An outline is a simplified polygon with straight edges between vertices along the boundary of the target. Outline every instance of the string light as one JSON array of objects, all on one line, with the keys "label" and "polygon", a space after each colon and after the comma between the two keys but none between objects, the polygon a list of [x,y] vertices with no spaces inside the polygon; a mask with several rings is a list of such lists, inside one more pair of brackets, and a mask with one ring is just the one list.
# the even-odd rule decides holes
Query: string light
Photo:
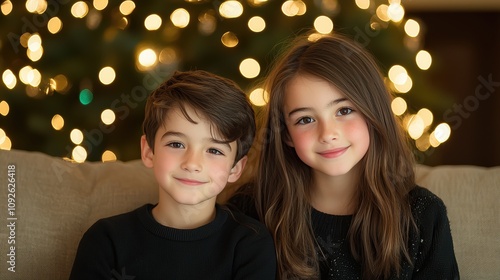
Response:
[{"label": "string light", "polygon": [[326,16],[319,16],[314,20],[314,24],[313,24],[316,31],[322,34],[327,34],[332,32],[334,27],[333,21],[328,17]]},{"label": "string light", "polygon": [[175,10],[174,10],[171,15],[170,18],[172,22],[176,27],[183,28],[187,27],[189,23],[190,19],[190,15],[188,11],[182,8],[180,8]]},{"label": "string light", "polygon": [[423,70],[425,70],[429,69],[432,63],[432,57],[429,52],[428,52],[424,50],[421,50],[417,53],[416,58],[416,63],[419,68]]},{"label": "string light", "polygon": [[256,88],[250,93],[249,98],[252,104],[256,106],[262,106],[266,105],[269,99],[269,95],[267,91],[266,91],[262,88]]},{"label": "string light", "polygon": [[64,126],[64,119],[61,115],[57,114],[55,115],[54,115],[51,121],[51,124],[54,129],[58,131],[59,130],[61,130]]},{"label": "string light", "polygon": [[257,32],[261,32],[265,29],[266,25],[266,23],[264,19],[262,17],[258,16],[253,16],[255,17],[250,18],[248,22],[248,26],[250,30],[257,33]]},{"label": "string light", "polygon": [[243,5],[238,1],[233,0],[229,0],[222,3],[219,8],[219,12],[222,17],[229,18],[236,18],[242,15],[243,13]]},{"label": "string light", "polygon": [[407,35],[411,37],[416,37],[419,35],[420,31],[420,24],[416,21],[412,19],[408,19],[410,20],[407,20],[404,26],[404,29]]},{"label": "string light", "polygon": [[107,151],[103,152],[101,159],[102,159],[102,162],[110,162],[118,160],[116,154],[109,150],[105,150]]},{"label": "string light", "polygon": [[240,72],[245,78],[250,79],[254,78],[258,76],[260,72],[260,66],[259,64],[255,59],[251,58],[247,58],[242,61],[239,66]]},{"label": "string light", "polygon": [[53,17],[48,21],[47,28],[50,33],[55,34],[61,31],[63,26],[62,21],[57,17]]},{"label": "string light", "polygon": [[1,101],[0,104],[0,115],[4,116],[4,117],[8,115],[10,110],[10,108],[7,102],[5,101]]},{"label": "string light", "polygon": [[80,92],[79,99],[80,103],[84,105],[87,105],[91,103],[93,99],[93,93],[88,89],[84,89]]},{"label": "string light", "polygon": [[[187,4],[169,11],[167,17],[165,11],[143,16],[141,20],[148,33],[165,39],[166,44],[162,46],[144,39],[137,43],[134,49],[134,60],[137,71],[147,73],[159,66],[175,68],[181,63],[184,55],[183,50],[175,47],[175,43],[180,37],[182,29],[198,32],[202,36],[213,36],[218,30],[221,44],[230,51],[239,51],[247,46],[246,37],[236,28],[231,28],[231,20],[240,18],[246,22],[251,34],[261,33],[272,27],[265,13],[258,14],[258,10],[272,2],[267,0],[247,0],[244,7],[242,1],[226,0],[205,9],[189,9]],[[74,90],[73,83],[79,84],[78,101],[83,105],[90,105],[94,99],[94,91],[98,97],[97,84],[92,82],[84,83],[73,78],[74,73],[47,74],[36,68],[46,53],[48,39],[44,36],[60,34],[63,29],[63,20],[54,14],[47,18],[45,23],[48,33],[39,26],[34,24],[23,29],[17,38],[19,47],[29,60],[18,66],[4,69],[1,80],[7,89],[14,90],[19,84],[24,87],[27,95],[31,97],[49,96],[54,92],[65,95]],[[86,29],[93,30],[103,27],[102,41],[111,45],[117,43],[134,22],[132,15],[137,7],[136,2],[128,0],[122,1],[117,8],[110,5],[108,0],[94,0],[92,1],[78,1],[70,5],[71,16],[77,19],[84,19]],[[356,7],[366,13],[373,13],[367,27],[373,30],[381,30],[391,25],[404,29],[406,40],[412,40],[416,66],[423,71],[429,69],[432,64],[432,56],[428,51],[418,49],[421,32],[421,27],[418,21],[411,19],[405,20],[405,10],[400,0],[390,0],[385,4],[373,6],[374,2],[369,0],[355,0]],[[398,95],[391,103],[391,108],[394,114],[403,118],[408,133],[415,141],[416,147],[421,151],[438,146],[450,137],[451,129],[444,122],[432,130],[433,114],[429,109],[422,108],[416,114],[412,114],[405,99]],[[322,11],[309,23],[318,32],[311,39],[334,32],[334,16],[341,10],[338,1],[332,0],[305,2],[301,0],[287,0],[278,5],[286,18],[303,17],[315,4]],[[408,69],[402,65],[394,65],[387,73],[388,86],[398,94],[409,94],[414,85]],[[97,75],[89,72],[89,76],[96,77],[103,86],[116,86],[115,80],[121,71],[111,56],[108,65],[99,69]],[[256,58],[240,58],[239,72],[245,79],[254,79],[261,75],[261,65]],[[40,15],[48,12],[48,2],[44,0],[29,0],[24,3],[27,12]],[[256,106],[264,106],[268,99],[268,93],[261,88],[256,88],[249,93],[250,100]],[[112,125],[118,116],[112,109],[100,109],[101,113],[100,121],[106,125]],[[87,150],[82,146],[76,146],[72,152],[72,157],[75,162],[83,162],[88,158]],[[54,114],[50,122],[54,130],[64,132],[65,120],[60,114]],[[6,0],[1,3],[1,13],[7,17],[13,10],[13,2]],[[6,101],[0,101],[0,115],[6,117],[11,109]],[[116,154],[107,149],[102,155],[102,161],[117,160]],[[10,147],[11,143],[9,137],[2,134],[0,148]],[[192,17],[197,19],[193,28],[189,29]],[[83,143],[83,134],[80,141],[71,141],[77,145]],[[196,0],[186,0],[187,3],[201,3]],[[258,8],[249,13],[246,9]],[[100,26],[108,22],[109,26]]]}]

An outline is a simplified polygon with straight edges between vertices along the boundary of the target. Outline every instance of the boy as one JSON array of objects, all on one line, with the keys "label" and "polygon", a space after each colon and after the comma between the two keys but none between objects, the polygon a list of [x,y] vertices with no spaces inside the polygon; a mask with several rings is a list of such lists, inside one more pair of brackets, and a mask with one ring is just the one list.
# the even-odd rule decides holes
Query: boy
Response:
[{"label": "boy", "polygon": [[197,70],[176,73],[153,92],[147,101],[141,141],[141,158],[146,167],[152,168],[159,187],[159,202],[155,205],[147,204],[131,212],[98,221],[86,232],[80,243],[70,279],[111,279],[116,276],[143,279],[275,279],[276,267],[276,257],[272,238],[264,225],[238,212],[232,212],[216,203],[216,197],[228,182],[235,182],[240,176],[247,160],[247,153],[253,141],[255,130],[254,112],[246,96],[234,82],[205,71]]}]

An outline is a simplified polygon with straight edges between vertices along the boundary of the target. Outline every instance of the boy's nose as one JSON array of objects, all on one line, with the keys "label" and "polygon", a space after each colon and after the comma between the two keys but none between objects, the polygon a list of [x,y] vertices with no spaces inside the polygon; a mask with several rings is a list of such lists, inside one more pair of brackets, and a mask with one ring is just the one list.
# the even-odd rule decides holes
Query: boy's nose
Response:
[{"label": "boy's nose", "polygon": [[182,163],[181,166],[182,169],[192,172],[198,172],[202,170],[202,161],[201,157],[198,153],[191,151],[186,152],[186,153]]}]

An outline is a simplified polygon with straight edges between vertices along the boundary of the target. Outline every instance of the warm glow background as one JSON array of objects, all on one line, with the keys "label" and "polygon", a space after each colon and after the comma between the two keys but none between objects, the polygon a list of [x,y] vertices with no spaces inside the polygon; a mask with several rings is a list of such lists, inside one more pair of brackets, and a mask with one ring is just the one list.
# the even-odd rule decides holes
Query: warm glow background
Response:
[{"label": "warm glow background", "polygon": [[[234,79],[248,93],[258,112],[267,100],[259,83],[282,42],[301,31],[313,28],[320,34],[339,32],[349,35],[368,48],[379,61],[388,86],[396,95],[392,106],[394,114],[402,118],[419,162],[429,164],[463,164],[491,165],[500,164],[499,151],[495,151],[489,160],[478,161],[473,157],[467,158],[463,148],[457,149],[457,138],[481,110],[499,101],[495,86],[485,87],[488,91],[469,90],[458,97],[451,87],[439,82],[442,78],[444,50],[428,40],[448,38],[433,35],[437,17],[422,7],[407,11],[404,1],[334,0],[302,0],[154,1],[111,1],[105,0],[83,1],[51,1],[39,0],[17,1],[1,0],[0,31],[0,69],[2,77],[0,84],[0,148],[33,150],[78,161],[127,160],[139,158],[139,140],[145,101],[148,94],[175,70],[203,69]],[[477,87],[482,80],[500,81],[499,72],[493,68],[488,73],[478,68],[468,73]],[[489,140],[484,139],[467,147],[468,151],[487,145]],[[465,23],[458,21],[441,25],[459,30]],[[448,153],[463,155],[451,162]],[[498,144],[499,134],[488,136]],[[465,106],[465,112],[457,111],[457,105]]]}]

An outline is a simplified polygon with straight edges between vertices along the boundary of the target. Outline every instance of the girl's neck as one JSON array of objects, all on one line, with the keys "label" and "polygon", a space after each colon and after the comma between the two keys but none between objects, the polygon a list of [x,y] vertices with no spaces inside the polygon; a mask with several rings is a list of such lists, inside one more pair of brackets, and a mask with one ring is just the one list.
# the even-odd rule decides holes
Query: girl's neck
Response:
[{"label": "girl's neck", "polygon": [[177,202],[166,199],[162,199],[160,194],[159,202],[152,210],[152,215],[157,222],[165,226],[177,229],[192,229],[200,227],[209,223],[214,220],[216,213],[215,206],[212,201],[206,201],[197,205],[182,205],[177,203]]},{"label": "girl's neck", "polygon": [[358,188],[359,174],[357,166],[349,172],[341,176],[332,177],[320,172],[313,172],[313,182],[310,189],[311,203],[313,208],[321,212],[333,215],[350,215],[354,214],[358,206],[357,193],[358,195],[357,186]]}]

